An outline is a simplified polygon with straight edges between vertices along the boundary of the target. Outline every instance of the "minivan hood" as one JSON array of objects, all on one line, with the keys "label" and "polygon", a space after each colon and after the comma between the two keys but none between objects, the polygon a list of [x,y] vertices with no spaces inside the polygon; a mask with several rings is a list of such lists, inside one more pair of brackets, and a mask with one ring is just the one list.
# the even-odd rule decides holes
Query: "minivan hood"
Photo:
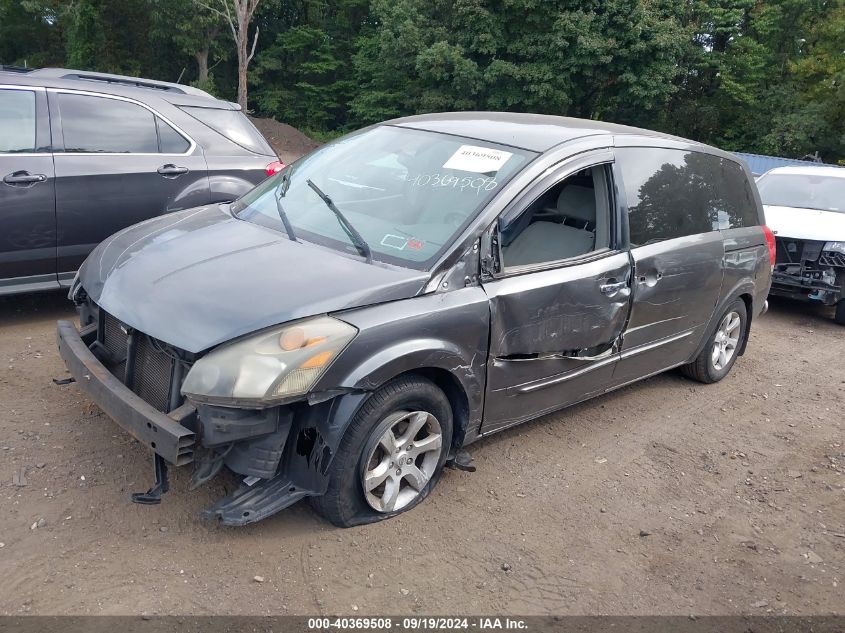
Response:
[{"label": "minivan hood", "polygon": [[126,325],[189,352],[199,352],[244,334],[299,318],[410,297],[420,292],[429,278],[425,272],[362,262],[313,244],[293,242],[277,231],[232,217],[223,205],[212,205],[155,218],[121,231],[100,244],[85,261],[79,272],[81,285],[95,302]]},{"label": "minivan hood", "polygon": [[787,237],[795,239],[825,241],[845,241],[845,213],[818,210],[776,206],[764,206],[765,217],[767,226],[779,237]]}]

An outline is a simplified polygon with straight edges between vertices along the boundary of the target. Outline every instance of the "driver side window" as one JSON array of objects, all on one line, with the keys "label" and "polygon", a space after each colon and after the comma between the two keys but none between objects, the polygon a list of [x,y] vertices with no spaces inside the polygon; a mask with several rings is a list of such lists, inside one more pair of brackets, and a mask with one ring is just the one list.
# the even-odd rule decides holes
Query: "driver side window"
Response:
[{"label": "driver side window", "polygon": [[504,217],[500,226],[503,265],[505,269],[551,262],[578,257],[610,246],[610,200],[608,166],[596,166],[582,170],[557,183],[540,195],[521,213],[511,219]]}]

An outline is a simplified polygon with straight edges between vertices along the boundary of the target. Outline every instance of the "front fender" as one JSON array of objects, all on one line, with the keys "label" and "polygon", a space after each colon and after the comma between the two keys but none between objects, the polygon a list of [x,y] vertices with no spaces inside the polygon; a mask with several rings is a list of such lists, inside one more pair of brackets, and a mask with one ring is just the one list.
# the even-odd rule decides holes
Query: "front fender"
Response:
[{"label": "front fender", "polygon": [[434,338],[411,338],[388,346],[365,358],[344,377],[338,386],[344,389],[371,391],[400,374],[417,369],[440,369],[448,372],[458,380],[466,393],[481,393],[483,389],[483,370],[480,375],[477,370],[479,366],[483,368],[484,362],[478,362],[478,357],[483,355],[486,360],[485,350],[475,350],[470,358],[466,358],[467,350],[459,347],[451,341]]},{"label": "front fender", "polygon": [[[476,285],[447,292],[437,293],[341,312],[333,315],[357,327],[358,334],[314,387],[311,402],[317,402],[342,394],[370,394],[392,379],[402,374],[416,371],[435,380],[451,398],[455,395],[450,388],[459,389],[467,407],[454,427],[470,439],[480,427],[483,408],[489,328],[489,308],[486,293]],[[330,432],[340,437],[345,431],[345,425],[337,424]]]}]

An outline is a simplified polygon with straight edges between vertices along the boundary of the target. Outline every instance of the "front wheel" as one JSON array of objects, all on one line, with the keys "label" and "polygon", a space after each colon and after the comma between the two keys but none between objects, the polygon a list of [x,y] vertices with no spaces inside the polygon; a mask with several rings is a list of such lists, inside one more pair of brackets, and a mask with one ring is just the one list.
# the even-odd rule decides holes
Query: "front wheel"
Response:
[{"label": "front wheel", "polygon": [[711,336],[706,346],[693,362],[683,366],[681,370],[685,375],[700,382],[709,384],[720,381],[727,375],[735,362],[746,335],[747,310],[744,300],[738,299],[728,307],[721,317],[716,330]]},{"label": "front wheel", "polygon": [[845,326],[845,299],[841,299],[836,305],[835,308],[834,319],[837,324]]},{"label": "front wheel", "polygon": [[310,498],[312,505],[319,514],[337,526],[346,527],[382,520],[413,508],[427,496],[438,480],[449,451],[452,434],[452,413],[449,400],[439,388],[427,379],[415,376],[396,379],[383,386],[368,399],[352,420],[343,438],[329,470],[329,484],[325,495]]}]

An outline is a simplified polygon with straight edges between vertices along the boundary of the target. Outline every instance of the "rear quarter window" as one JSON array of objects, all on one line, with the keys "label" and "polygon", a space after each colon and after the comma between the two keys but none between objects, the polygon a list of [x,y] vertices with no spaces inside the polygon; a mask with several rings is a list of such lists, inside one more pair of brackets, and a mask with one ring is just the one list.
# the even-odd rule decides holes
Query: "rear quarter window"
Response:
[{"label": "rear quarter window", "polygon": [[159,144],[161,153],[170,154],[182,154],[187,152],[190,147],[190,142],[159,117],[156,117],[156,124],[158,132]]},{"label": "rear quarter window", "polygon": [[270,156],[275,156],[274,152],[262,135],[252,124],[240,110],[187,106],[178,106],[185,112],[205,125],[241,147],[258,154]]},{"label": "rear quarter window", "polygon": [[740,165],[734,161],[719,157],[722,165],[722,189],[723,217],[719,218],[719,229],[725,229],[755,226],[760,224],[758,208],[753,194],[751,182]]}]

